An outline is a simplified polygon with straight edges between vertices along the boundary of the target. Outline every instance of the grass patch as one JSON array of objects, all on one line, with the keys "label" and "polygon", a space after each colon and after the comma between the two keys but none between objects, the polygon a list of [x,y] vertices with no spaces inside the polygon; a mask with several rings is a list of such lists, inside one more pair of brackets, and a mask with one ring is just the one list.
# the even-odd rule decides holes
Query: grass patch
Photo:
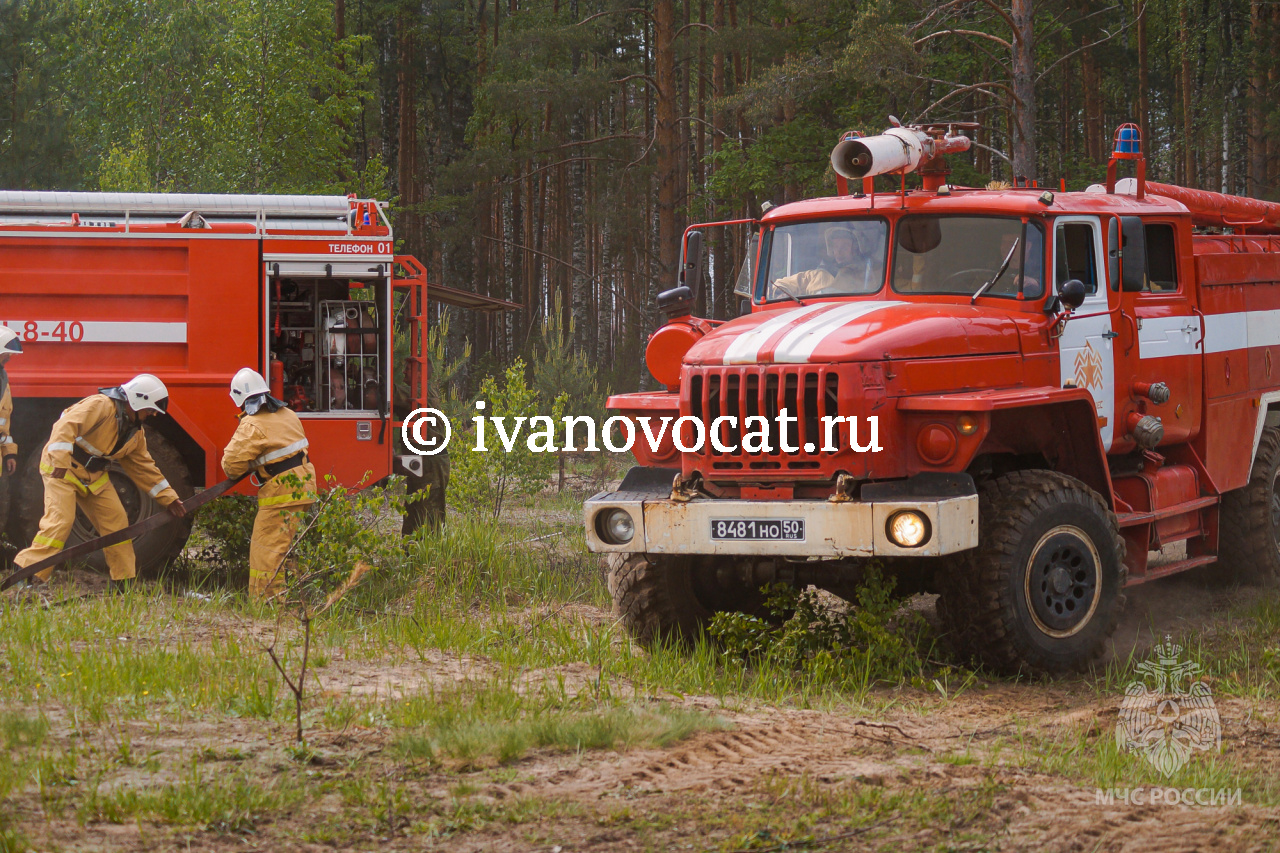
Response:
[{"label": "grass patch", "polygon": [[447,760],[468,768],[491,764],[508,764],[535,750],[570,751],[670,746],[700,731],[726,728],[724,719],[701,712],[665,705],[614,704],[547,692],[529,695],[506,685],[494,685],[408,699],[389,711],[394,726],[408,730],[396,740],[397,751],[405,757],[437,763]]},{"label": "grass patch", "polygon": [[303,800],[304,788],[288,775],[282,774],[270,779],[254,778],[245,773],[205,774],[198,763],[193,762],[186,777],[175,783],[148,788],[120,787],[103,791],[99,785],[93,786],[78,811],[79,822],[102,821],[118,824],[138,820],[185,826],[194,826],[210,831],[233,833],[249,831],[261,820],[291,807]]}]

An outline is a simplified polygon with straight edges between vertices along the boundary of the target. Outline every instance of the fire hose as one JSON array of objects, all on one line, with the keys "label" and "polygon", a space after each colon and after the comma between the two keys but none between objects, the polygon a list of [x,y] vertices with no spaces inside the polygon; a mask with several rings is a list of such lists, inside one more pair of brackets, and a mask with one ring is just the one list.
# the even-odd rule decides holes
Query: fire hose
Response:
[{"label": "fire hose", "polygon": [[[164,510],[117,531],[65,549],[56,554],[16,571],[0,582],[0,591],[26,579],[43,570],[122,542],[128,541],[177,519],[174,515]],[[224,494],[248,476],[247,472],[237,477],[227,479],[208,489],[201,491],[181,503],[188,515],[207,503]]]}]

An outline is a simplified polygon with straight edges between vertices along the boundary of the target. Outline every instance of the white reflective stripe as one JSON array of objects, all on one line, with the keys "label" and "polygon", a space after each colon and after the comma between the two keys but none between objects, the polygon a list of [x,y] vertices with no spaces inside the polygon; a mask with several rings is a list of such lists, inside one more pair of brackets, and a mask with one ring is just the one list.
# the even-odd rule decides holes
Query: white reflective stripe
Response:
[{"label": "white reflective stripe", "polygon": [[276,460],[290,456],[299,451],[308,447],[309,443],[307,439],[305,438],[277,450],[266,453],[254,460],[250,463],[251,467],[259,467]]},{"label": "white reflective stripe", "polygon": [[[1246,311],[1222,314],[1205,314],[1205,336],[1204,353],[1209,354],[1247,348],[1249,344],[1248,339],[1248,316]],[[1144,326],[1147,318],[1143,318]]]},{"label": "white reflective stripe", "polygon": [[69,442],[52,442],[47,446],[47,450],[51,452],[65,451],[69,451],[73,450],[73,444]]},{"label": "white reflective stripe", "polygon": [[803,363],[809,360],[817,346],[829,335],[851,322],[878,309],[903,304],[897,301],[847,303],[829,312],[809,319],[786,334],[777,345],[773,357],[773,363]]},{"label": "white reflective stripe", "polygon": [[1194,315],[1177,315],[1165,317],[1142,317],[1138,338],[1140,359],[1150,359],[1174,356],[1190,356],[1198,354],[1201,343],[1201,319]]},{"label": "white reflective stripe", "polygon": [[1280,310],[1245,311],[1247,318],[1248,347],[1257,347],[1272,346],[1280,343],[1280,316]]},{"label": "white reflective stripe", "polygon": [[759,351],[771,337],[781,331],[790,324],[798,321],[816,312],[830,307],[832,303],[816,303],[784,312],[737,336],[726,349],[723,359],[723,364],[747,364],[756,362]]},{"label": "white reflective stripe", "polygon": [[100,457],[108,455],[95,447],[84,439],[83,436],[77,436],[74,441],[91,455]]},{"label": "white reflective stripe", "polygon": [[5,418],[0,418],[0,426],[3,426],[7,424],[7,419]]},{"label": "white reflective stripe", "polygon": [[4,436],[0,436],[0,445],[5,445],[14,443],[14,442],[11,436],[6,435]]},{"label": "white reflective stripe", "polygon": [[167,479],[163,479],[148,491],[148,495],[153,498],[157,497],[158,494],[165,489],[170,488]]},{"label": "white reflective stripe", "polygon": [[34,324],[34,333],[43,345],[55,344],[104,343],[187,343],[187,322],[125,321],[74,321],[9,319],[0,321],[11,328],[28,328],[28,324]]}]

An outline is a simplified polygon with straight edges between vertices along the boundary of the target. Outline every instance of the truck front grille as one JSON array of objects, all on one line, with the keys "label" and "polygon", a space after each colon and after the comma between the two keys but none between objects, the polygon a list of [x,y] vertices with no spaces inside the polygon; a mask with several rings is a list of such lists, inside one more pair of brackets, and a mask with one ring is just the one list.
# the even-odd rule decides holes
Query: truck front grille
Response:
[{"label": "truck front grille", "polygon": [[[801,366],[749,366],[690,367],[682,386],[688,395],[682,402],[683,412],[698,418],[706,425],[709,434],[698,456],[708,463],[710,470],[723,473],[816,470],[822,467],[821,458],[835,455],[839,451],[823,451],[827,433],[821,418],[838,416],[839,378],[833,367],[823,365]],[[743,435],[760,430],[758,421],[748,430],[746,418],[765,417],[770,433],[761,453],[745,453],[742,448]],[[777,418],[783,409],[797,421],[788,422],[788,445],[801,448],[798,452],[787,453],[782,450]],[[719,429],[720,444],[734,449],[729,452],[717,450],[709,439],[713,420],[722,416],[737,417],[736,425],[722,424]],[[838,448],[844,431],[836,427],[833,433],[833,444]]]}]

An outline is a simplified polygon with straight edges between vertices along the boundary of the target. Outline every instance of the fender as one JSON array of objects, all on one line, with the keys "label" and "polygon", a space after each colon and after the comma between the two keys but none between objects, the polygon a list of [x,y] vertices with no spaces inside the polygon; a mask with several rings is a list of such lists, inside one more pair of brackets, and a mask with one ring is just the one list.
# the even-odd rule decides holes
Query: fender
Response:
[{"label": "fender", "polygon": [[1084,388],[1035,387],[919,396],[899,399],[897,408],[909,413],[968,414],[976,421],[978,442],[969,443],[968,452],[946,468],[963,470],[978,456],[989,453],[1016,454],[1042,454],[1052,468],[1082,481],[1101,494],[1114,511],[1114,504],[1110,474],[1097,425],[1095,404],[1092,395]]}]

